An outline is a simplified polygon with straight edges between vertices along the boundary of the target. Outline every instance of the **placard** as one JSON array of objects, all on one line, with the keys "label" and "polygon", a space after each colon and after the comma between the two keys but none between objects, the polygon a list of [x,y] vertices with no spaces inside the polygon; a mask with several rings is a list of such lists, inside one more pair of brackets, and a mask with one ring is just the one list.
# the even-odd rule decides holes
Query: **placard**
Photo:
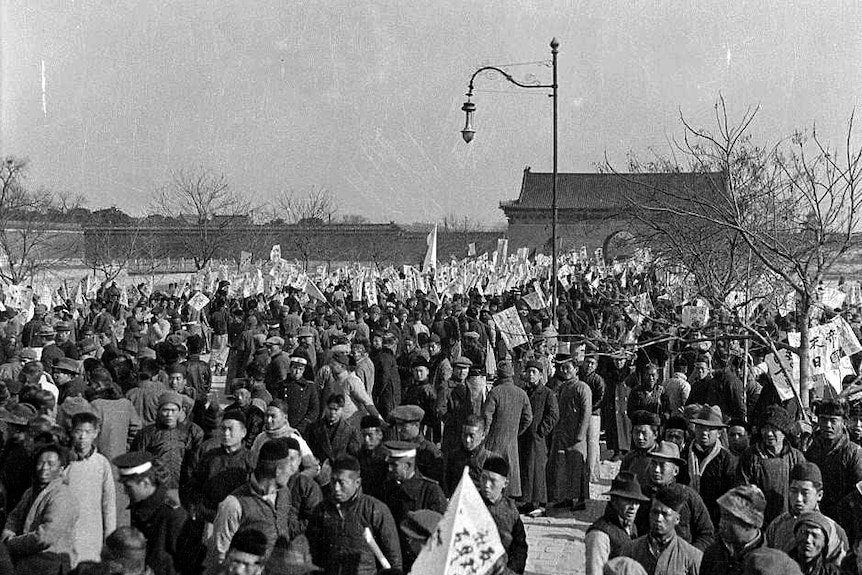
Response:
[{"label": "placard", "polygon": [[510,350],[514,350],[518,346],[529,342],[527,335],[516,308],[513,306],[493,315],[493,319],[503,338],[507,346]]}]

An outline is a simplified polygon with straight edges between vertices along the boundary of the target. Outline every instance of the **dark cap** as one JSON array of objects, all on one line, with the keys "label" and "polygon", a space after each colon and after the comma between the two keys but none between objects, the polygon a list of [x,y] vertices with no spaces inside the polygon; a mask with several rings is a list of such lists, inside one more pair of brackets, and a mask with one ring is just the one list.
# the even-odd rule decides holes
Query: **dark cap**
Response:
[{"label": "dark cap", "polygon": [[344,471],[361,472],[361,467],[358,460],[354,457],[347,454],[346,456],[336,459],[331,464],[331,468],[332,472],[339,471]]},{"label": "dark cap", "polygon": [[235,409],[227,410],[222,417],[222,422],[230,420],[236,421],[240,423],[245,427],[247,424],[246,418],[242,411]]},{"label": "dark cap", "polygon": [[400,525],[401,532],[411,538],[424,541],[428,539],[435,530],[442,517],[441,513],[428,509],[418,509],[420,510],[410,511]]},{"label": "dark cap", "polygon": [[230,548],[245,553],[261,557],[266,555],[268,548],[268,541],[266,536],[261,531],[254,529],[244,529],[237,532],[233,537],[230,544]]},{"label": "dark cap", "polygon": [[826,400],[821,403],[817,409],[817,416],[835,416],[846,417],[846,406],[843,402],[835,400]]},{"label": "dark cap", "polygon": [[654,496],[655,500],[678,512],[685,504],[687,500],[686,494],[684,488],[678,484],[672,484],[659,489]]},{"label": "dark cap", "polygon": [[543,367],[540,361],[536,360],[528,360],[525,365],[525,369],[529,369],[532,368],[537,370],[541,373],[543,371]]},{"label": "dark cap", "polygon": [[778,405],[772,405],[767,408],[765,416],[762,422],[762,426],[770,425],[787,435],[791,433],[793,425],[793,421],[787,411],[782,407]]},{"label": "dark cap", "polygon": [[261,448],[259,454],[258,461],[273,462],[277,462],[285,459],[289,457],[289,446],[286,441],[287,437],[283,439],[272,439],[265,442]]},{"label": "dark cap", "polygon": [[75,360],[68,358],[64,357],[57,360],[53,367],[53,371],[61,371],[69,373],[76,374],[80,372],[80,364]]},{"label": "dark cap", "polygon": [[146,472],[152,468],[154,459],[150,453],[142,451],[136,451],[123,454],[114,458],[112,462],[118,469],[120,479],[137,476]]},{"label": "dark cap", "polygon": [[423,367],[428,368],[429,364],[428,360],[422,355],[417,355],[411,363],[411,368]]},{"label": "dark cap", "polygon": [[650,500],[643,493],[637,475],[629,471],[619,471],[617,477],[612,480],[611,488],[606,495],[622,497],[643,502]]},{"label": "dark cap", "polygon": [[360,425],[360,429],[382,428],[384,424],[377,416],[370,415],[366,415],[361,418]]},{"label": "dark cap", "polygon": [[630,417],[632,426],[645,425],[655,426],[656,427],[660,426],[660,418],[656,413],[643,410],[637,410]]},{"label": "dark cap", "polygon": [[504,477],[508,477],[510,469],[509,464],[503,457],[495,455],[491,455],[486,460],[483,466],[483,470],[499,474]]},{"label": "dark cap", "polygon": [[815,463],[807,461],[796,463],[791,469],[789,476],[789,481],[809,481],[817,488],[822,488],[823,484],[821,471]]},{"label": "dark cap", "polygon": [[453,366],[470,368],[473,364],[470,359],[462,356],[455,359],[452,363]]},{"label": "dark cap", "polygon": [[425,412],[421,407],[414,405],[400,405],[391,411],[389,416],[392,421],[409,423],[414,422],[419,422],[424,418]]},{"label": "dark cap", "polygon": [[416,443],[405,441],[392,440],[384,442],[384,446],[387,451],[387,457],[392,459],[415,458],[417,453],[418,447]]}]

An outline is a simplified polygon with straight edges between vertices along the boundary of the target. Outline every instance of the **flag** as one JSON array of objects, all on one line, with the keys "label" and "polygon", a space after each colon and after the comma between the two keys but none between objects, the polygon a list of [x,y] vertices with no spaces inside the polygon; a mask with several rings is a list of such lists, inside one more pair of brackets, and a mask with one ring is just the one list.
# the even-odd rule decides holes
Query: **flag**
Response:
[{"label": "flag", "polygon": [[421,573],[431,575],[481,575],[489,572],[492,566],[505,552],[495,523],[469,475],[469,470],[465,468],[461,480],[452,497],[444,515],[416,558],[411,573]]},{"label": "flag", "polygon": [[436,269],[437,261],[437,225],[435,224],[434,229],[428,234],[426,242],[428,247],[423,264],[423,271],[427,271],[431,269]]},{"label": "flag", "polygon": [[476,244],[474,243],[469,243],[468,246],[468,257],[472,257],[476,255]]},{"label": "flag", "polygon": [[281,260],[281,249],[280,244],[276,244],[272,246],[270,256],[270,261],[275,262]]},{"label": "flag", "polygon": [[507,261],[508,255],[508,239],[502,238],[498,238],[497,245],[497,254],[498,252],[497,265],[501,268],[505,266]]},{"label": "flag", "polygon": [[305,283],[304,291],[309,297],[325,303],[326,299],[324,295],[319,288],[315,283],[309,280]]}]

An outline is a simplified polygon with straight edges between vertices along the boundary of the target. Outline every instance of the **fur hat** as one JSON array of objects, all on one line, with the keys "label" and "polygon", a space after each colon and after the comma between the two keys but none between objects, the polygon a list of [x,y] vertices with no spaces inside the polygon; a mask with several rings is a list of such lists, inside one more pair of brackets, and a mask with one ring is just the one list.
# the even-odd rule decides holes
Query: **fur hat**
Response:
[{"label": "fur hat", "polygon": [[730,490],[718,498],[717,502],[720,508],[741,521],[749,525],[759,529],[763,525],[766,502],[763,492],[757,487],[753,486],[740,486]]}]

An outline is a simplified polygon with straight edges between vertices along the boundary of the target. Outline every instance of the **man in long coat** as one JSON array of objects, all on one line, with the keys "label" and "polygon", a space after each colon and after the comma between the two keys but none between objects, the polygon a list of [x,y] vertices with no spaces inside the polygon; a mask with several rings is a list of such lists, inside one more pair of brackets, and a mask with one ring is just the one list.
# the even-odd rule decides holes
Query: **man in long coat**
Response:
[{"label": "man in long coat", "polygon": [[517,438],[527,430],[534,418],[529,398],[525,391],[514,385],[512,363],[506,359],[498,363],[496,385],[488,394],[483,405],[483,412],[486,428],[485,447],[489,450],[502,454],[509,464],[507,495],[513,498],[521,498],[521,486],[520,465]]},{"label": "man in long coat", "polygon": [[590,388],[583,382],[577,379],[577,369],[574,365],[573,357],[569,355],[557,354],[557,374],[561,382],[559,397],[560,418],[552,436],[552,449],[551,460],[548,468],[549,498],[561,506],[573,505],[576,510],[586,509],[586,501],[589,497],[589,485],[586,465],[587,451],[587,433],[590,422],[592,407],[592,397]]},{"label": "man in long coat", "polygon": [[530,360],[526,363],[523,378],[533,413],[533,420],[526,432],[519,437],[519,455],[521,462],[522,501],[526,512],[540,511],[548,502],[546,471],[548,460],[548,438],[559,420],[559,409],[556,395],[543,382],[543,365],[537,360]]}]

